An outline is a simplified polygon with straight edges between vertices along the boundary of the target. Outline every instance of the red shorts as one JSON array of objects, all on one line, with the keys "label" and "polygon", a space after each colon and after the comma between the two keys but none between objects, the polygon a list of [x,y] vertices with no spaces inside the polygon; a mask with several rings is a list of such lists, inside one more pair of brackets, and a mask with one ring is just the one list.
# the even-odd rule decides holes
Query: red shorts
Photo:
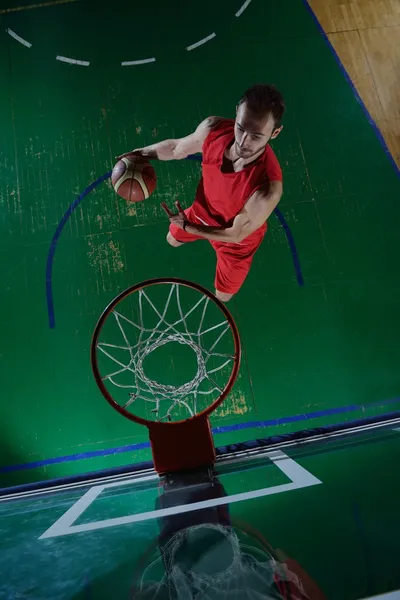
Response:
[{"label": "red shorts", "polygon": [[[217,255],[217,260],[215,280],[215,289],[222,293],[231,294],[236,294],[244,282],[250,269],[253,258],[262,241],[264,234],[260,234],[254,238],[253,235],[239,243],[230,243],[215,241],[210,241]],[[169,230],[174,239],[181,243],[193,242],[204,238],[187,232],[179,228],[175,225],[171,224]],[[195,217],[191,206],[184,211],[189,221],[195,224],[207,224]]]}]

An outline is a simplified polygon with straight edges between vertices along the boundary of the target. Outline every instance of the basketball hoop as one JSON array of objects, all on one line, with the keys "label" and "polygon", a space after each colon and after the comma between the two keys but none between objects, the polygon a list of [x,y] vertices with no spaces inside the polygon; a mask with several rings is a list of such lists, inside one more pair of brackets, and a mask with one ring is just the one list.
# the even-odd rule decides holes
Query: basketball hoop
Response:
[{"label": "basketball hoop", "polygon": [[[238,330],[230,312],[211,292],[197,284],[177,278],[158,278],[145,281],[129,288],[116,297],[103,312],[94,330],[91,348],[92,369],[98,387],[111,406],[126,418],[148,427],[155,467],[159,473],[196,468],[215,462],[215,453],[208,416],[220,405],[230,392],[238,374],[241,351]],[[162,352],[165,359],[159,359]]]}]

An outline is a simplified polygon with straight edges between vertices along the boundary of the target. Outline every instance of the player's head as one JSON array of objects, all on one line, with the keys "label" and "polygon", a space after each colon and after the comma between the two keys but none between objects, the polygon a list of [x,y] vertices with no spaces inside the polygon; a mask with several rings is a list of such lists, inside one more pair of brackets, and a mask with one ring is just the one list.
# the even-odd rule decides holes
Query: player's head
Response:
[{"label": "player's head", "polygon": [[276,138],[282,129],[281,120],[284,113],[285,107],[283,98],[280,92],[272,85],[259,84],[253,86],[246,91],[238,103],[235,126],[235,137],[236,149],[239,155],[244,158],[249,158],[256,154],[264,148],[270,139]]}]

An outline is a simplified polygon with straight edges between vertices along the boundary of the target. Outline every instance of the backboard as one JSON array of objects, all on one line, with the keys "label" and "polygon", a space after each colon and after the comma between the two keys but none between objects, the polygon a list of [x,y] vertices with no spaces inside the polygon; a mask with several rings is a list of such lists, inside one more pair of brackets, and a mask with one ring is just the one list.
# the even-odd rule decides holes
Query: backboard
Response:
[{"label": "backboard", "polygon": [[[394,461],[400,446],[400,424],[394,421],[385,425],[364,428],[356,433],[317,437],[306,442],[294,442],[273,447],[239,451],[220,455],[214,468],[173,475],[161,479],[152,469],[54,488],[50,491],[37,490],[3,500],[0,504],[2,535],[2,580],[9,583],[0,588],[0,598],[17,597],[42,598],[148,598],[152,585],[161,585],[158,598],[164,598],[162,586],[171,565],[163,561],[169,543],[179,532],[207,528],[232,531],[246,555],[265,564],[274,562],[298,579],[311,598],[348,598],[354,600],[394,589],[396,577],[393,559],[400,531],[395,496],[384,491],[400,488],[400,478]],[[208,548],[203,547],[207,536],[202,535],[194,561],[204,569],[211,568],[226,571],[232,564],[232,541],[210,537]],[[392,460],[394,469],[381,469],[382,464],[389,465]],[[384,541],[385,553],[376,550]],[[174,550],[173,559],[182,560]],[[372,478],[376,481],[376,487],[370,485]]]}]

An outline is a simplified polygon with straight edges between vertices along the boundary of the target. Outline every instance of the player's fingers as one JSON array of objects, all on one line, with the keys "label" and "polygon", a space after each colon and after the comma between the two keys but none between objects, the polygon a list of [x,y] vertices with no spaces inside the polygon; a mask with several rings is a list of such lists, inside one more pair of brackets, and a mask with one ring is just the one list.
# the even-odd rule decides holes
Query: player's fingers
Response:
[{"label": "player's fingers", "polygon": [[173,216],[173,214],[168,207],[164,201],[163,203],[162,201],[161,206],[164,210],[169,218]]},{"label": "player's fingers", "polygon": [[176,201],[175,204],[176,207],[179,213],[182,213],[180,214],[184,215],[184,211],[179,202],[180,201]]},{"label": "player's fingers", "polygon": [[115,157],[117,159],[115,160],[120,160],[125,157],[141,157],[143,156],[141,151],[140,149],[138,150],[133,150],[120,155]]},{"label": "player's fingers", "polygon": [[127,152],[125,153],[115,157],[116,160],[121,160],[123,158],[131,156],[134,153],[130,152]]}]

